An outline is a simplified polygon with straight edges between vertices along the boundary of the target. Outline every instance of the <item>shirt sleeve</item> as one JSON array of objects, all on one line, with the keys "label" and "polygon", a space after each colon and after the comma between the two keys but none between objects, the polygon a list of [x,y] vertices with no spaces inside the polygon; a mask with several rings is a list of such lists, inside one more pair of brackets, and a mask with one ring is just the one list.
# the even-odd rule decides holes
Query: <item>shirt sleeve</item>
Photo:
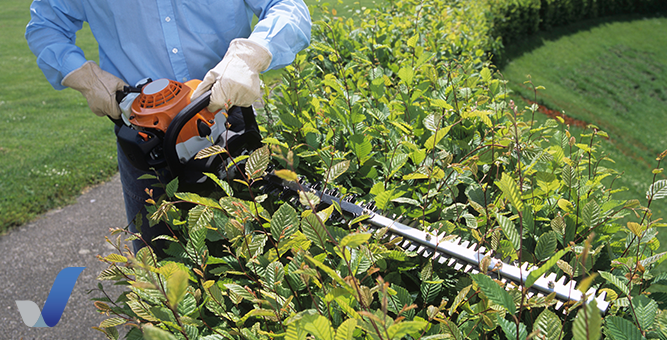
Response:
[{"label": "shirt sleeve", "polygon": [[66,75],[82,66],[86,61],[83,51],[76,45],[76,32],[82,28],[84,17],[81,5],[77,1],[59,0],[36,0],[30,5],[31,19],[26,28],[25,37],[31,50],[37,58],[37,63],[47,79],[55,89],[60,90],[66,88],[60,83]]},{"label": "shirt sleeve", "polygon": [[303,0],[262,0],[256,1],[246,0],[246,2],[259,19],[249,38],[265,47],[272,53],[273,57],[272,61],[268,69],[275,69],[283,67],[290,64],[294,59],[297,53],[305,48],[310,44],[311,30],[311,19],[308,9]]}]

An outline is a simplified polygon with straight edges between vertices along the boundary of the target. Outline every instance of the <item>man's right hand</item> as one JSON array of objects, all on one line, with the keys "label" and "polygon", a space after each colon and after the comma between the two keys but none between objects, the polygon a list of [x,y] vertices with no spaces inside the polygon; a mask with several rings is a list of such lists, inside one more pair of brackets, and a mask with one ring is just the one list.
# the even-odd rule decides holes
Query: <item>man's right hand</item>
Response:
[{"label": "man's right hand", "polygon": [[122,90],[126,83],[117,77],[103,70],[94,62],[88,61],[79,68],[71,72],[65,76],[61,83],[62,85],[70,87],[82,93],[86,99],[90,108],[96,115],[101,116],[106,115],[116,120],[120,118],[121,112],[116,99],[116,91]]}]

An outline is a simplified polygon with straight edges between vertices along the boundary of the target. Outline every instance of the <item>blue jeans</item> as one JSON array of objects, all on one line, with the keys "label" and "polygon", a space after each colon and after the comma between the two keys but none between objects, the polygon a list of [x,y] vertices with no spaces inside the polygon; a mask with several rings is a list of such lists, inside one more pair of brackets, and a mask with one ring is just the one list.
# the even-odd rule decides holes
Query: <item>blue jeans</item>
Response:
[{"label": "blue jeans", "polygon": [[[146,189],[153,189],[153,198],[157,200],[164,192],[164,188],[153,186],[161,183],[165,185],[172,179],[171,175],[166,168],[160,169],[155,172],[146,172],[136,168],[132,165],[118,144],[117,147],[118,163],[122,186],[127,219],[129,226],[129,230],[134,233],[141,232],[143,240],[133,240],[133,249],[135,253],[141,248],[147,245],[151,246],[158,256],[165,258],[163,248],[166,244],[162,239],[155,242],[150,241],[155,237],[159,235],[171,235],[169,229],[163,221],[151,227],[149,225],[146,207],[146,200],[151,197],[146,193]],[[137,179],[145,174],[157,175],[159,179]],[[135,217],[141,212],[141,222],[139,226],[135,225]]]}]

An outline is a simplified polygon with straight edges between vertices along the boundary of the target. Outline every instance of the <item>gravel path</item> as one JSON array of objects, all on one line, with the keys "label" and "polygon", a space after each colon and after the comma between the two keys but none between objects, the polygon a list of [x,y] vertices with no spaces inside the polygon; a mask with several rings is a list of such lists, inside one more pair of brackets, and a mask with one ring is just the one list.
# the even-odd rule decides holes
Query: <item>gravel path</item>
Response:
[{"label": "gravel path", "polygon": [[[64,208],[48,212],[35,221],[15,229],[0,237],[1,262],[0,267],[0,339],[106,339],[102,333],[91,328],[107,318],[97,313],[90,298],[102,296],[97,289],[98,281],[94,278],[107,266],[95,258],[98,254],[104,256],[112,252],[113,248],[104,241],[110,227],[122,227],[126,224],[120,179],[117,174],[108,182],[93,188],[79,197],[77,203]],[[59,323],[55,327],[31,328],[25,325],[17,308],[15,300],[32,300],[42,309],[57,274],[65,267],[86,267],[79,277]],[[102,282],[105,288],[112,292],[115,298],[122,292],[118,287],[112,287],[109,282]]]}]

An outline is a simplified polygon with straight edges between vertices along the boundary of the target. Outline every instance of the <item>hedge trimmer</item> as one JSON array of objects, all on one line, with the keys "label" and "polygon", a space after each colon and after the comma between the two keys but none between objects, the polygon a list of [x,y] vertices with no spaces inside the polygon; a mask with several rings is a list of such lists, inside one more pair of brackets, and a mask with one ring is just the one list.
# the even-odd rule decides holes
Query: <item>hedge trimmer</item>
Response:
[{"label": "hedge trimmer", "polygon": [[195,155],[201,150],[214,145],[218,145],[230,151],[230,155],[234,157],[261,146],[261,140],[252,107],[231,107],[226,112],[222,110],[211,112],[207,109],[210,99],[210,90],[191,101],[190,96],[201,80],[193,80],[183,83],[163,78],[154,81],[150,79],[143,80],[133,87],[126,86],[123,91],[118,91],[116,97],[122,112],[121,119],[115,121],[118,144],[134,167],[145,171],[167,167],[174,177],[179,177],[183,183],[202,183],[208,179],[203,173],[221,174],[225,172],[228,158],[212,157],[205,159],[196,159]]},{"label": "hedge trimmer", "polygon": [[372,204],[363,205],[339,198],[335,191],[319,190],[315,186],[284,180],[271,173],[264,178],[270,183],[269,187],[275,192],[283,195],[291,193],[293,197],[298,195],[299,191],[308,191],[318,197],[321,203],[327,205],[337,204],[341,210],[351,218],[361,220],[360,217],[366,217],[362,223],[371,226],[379,237],[386,237],[398,244],[401,248],[437,262],[467,273],[478,273],[482,272],[504,283],[508,288],[512,286],[524,286],[532,281],[528,294],[529,298],[535,295],[545,297],[551,294],[555,294],[556,310],[582,302],[584,299],[588,302],[596,300],[598,308],[605,314],[610,303],[605,300],[606,293],[602,293],[596,296],[597,290],[591,287],[585,294],[577,289],[577,281],[569,280],[563,275],[559,280],[554,272],[548,275],[540,274],[537,267],[531,267],[527,262],[519,266],[499,260],[493,256],[493,251],[479,245],[445,233],[426,231],[404,224],[404,220],[389,218],[373,211]]}]

